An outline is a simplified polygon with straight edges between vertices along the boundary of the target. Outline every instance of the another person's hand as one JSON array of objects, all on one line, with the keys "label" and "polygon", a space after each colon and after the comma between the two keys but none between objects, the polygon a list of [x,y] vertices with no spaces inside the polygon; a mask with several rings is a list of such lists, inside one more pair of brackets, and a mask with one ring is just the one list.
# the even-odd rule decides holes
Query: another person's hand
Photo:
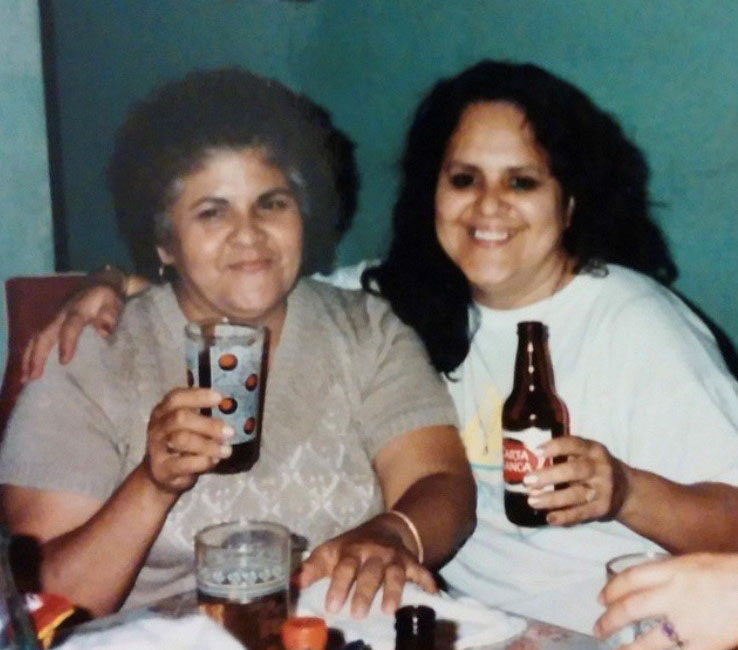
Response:
[{"label": "another person's hand", "polygon": [[[558,463],[549,468],[534,472],[525,477],[524,482],[531,491],[528,504],[538,509],[548,510],[547,522],[552,525],[569,525],[585,521],[615,518],[622,507],[628,492],[628,467],[610,454],[606,447],[597,442],[574,436],[562,436],[545,443],[540,450],[546,458],[566,458],[563,462]],[[550,490],[550,486],[566,485],[557,490]]]},{"label": "another person's hand", "polygon": [[664,650],[678,646],[686,650],[725,650],[738,646],[738,619],[735,614],[738,601],[738,555],[701,553],[676,557],[631,568],[615,576],[603,589],[598,599],[607,609],[595,624],[594,633],[600,639],[606,638],[624,626],[646,618],[659,617],[668,623],[650,630],[625,647],[629,650]]},{"label": "another person's hand", "polygon": [[90,325],[103,337],[108,337],[114,330],[118,323],[123,305],[123,300],[117,291],[110,286],[100,284],[85,289],[71,296],[54,318],[44,329],[33,335],[23,353],[22,366],[22,381],[26,382],[40,377],[43,373],[47,359],[55,344],[59,342],[59,359],[62,364],[68,363],[74,355],[78,340],[84,327]]},{"label": "another person's hand", "polygon": [[433,576],[404,545],[400,536],[394,532],[395,517],[385,514],[376,517],[356,528],[332,539],[317,547],[303,564],[298,577],[298,585],[303,589],[321,578],[330,576],[331,580],[326,597],[326,610],[331,613],[337,613],[347,600],[351,587],[356,584],[351,602],[351,615],[356,618],[365,617],[378,590],[383,586],[382,610],[392,614],[399,606],[405,582],[412,581],[428,592],[434,593],[438,590]]},{"label": "another person's hand", "polygon": [[199,409],[215,407],[223,397],[215,391],[205,388],[176,388],[169,392],[152,411],[147,429],[148,434],[146,453],[143,462],[149,476],[159,489],[167,492],[178,493],[188,490],[195,484],[199,475],[210,470],[223,458],[229,457],[232,451],[228,441],[234,434],[234,430],[220,419],[199,414]]}]

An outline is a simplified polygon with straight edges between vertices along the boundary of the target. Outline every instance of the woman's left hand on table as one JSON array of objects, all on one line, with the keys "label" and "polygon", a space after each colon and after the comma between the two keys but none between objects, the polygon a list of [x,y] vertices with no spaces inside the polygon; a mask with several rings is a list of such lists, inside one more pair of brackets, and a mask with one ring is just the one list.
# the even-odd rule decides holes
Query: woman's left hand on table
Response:
[{"label": "woman's left hand on table", "polygon": [[[529,502],[534,508],[548,511],[547,520],[549,524],[563,526],[591,520],[606,520],[615,518],[622,507],[628,492],[628,469],[626,465],[610,454],[607,448],[600,443],[575,436],[561,436],[546,443],[538,450],[547,458],[564,458],[564,461],[529,474],[524,481],[530,492]],[[552,491],[550,486],[562,486]]]},{"label": "woman's left hand on table", "polygon": [[356,618],[365,617],[377,592],[383,586],[382,610],[388,613],[394,612],[400,604],[404,583],[411,580],[427,592],[435,593],[437,589],[433,576],[404,545],[400,536],[394,532],[392,518],[385,515],[379,515],[358,527],[323,543],[315,549],[303,564],[297,578],[299,587],[305,588],[324,577],[330,577],[325,606],[329,613],[337,613],[345,603],[354,583],[355,587],[351,603],[351,615]]}]

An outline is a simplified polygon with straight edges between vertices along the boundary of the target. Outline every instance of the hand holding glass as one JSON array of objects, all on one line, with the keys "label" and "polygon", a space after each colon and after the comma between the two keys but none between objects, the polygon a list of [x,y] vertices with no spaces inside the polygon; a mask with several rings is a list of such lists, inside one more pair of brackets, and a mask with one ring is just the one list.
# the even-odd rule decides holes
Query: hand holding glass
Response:
[{"label": "hand holding glass", "polygon": [[225,396],[213,413],[213,409],[203,409],[203,415],[215,415],[233,427],[235,435],[231,442],[233,451],[231,456],[219,462],[212,471],[216,473],[226,474],[249,470],[259,458],[261,430],[261,418],[267,362],[266,354],[268,338],[265,328],[220,321],[209,321],[200,323],[189,323],[185,326],[187,375],[188,386],[213,388]]},{"label": "hand holding glass", "polygon": [[[632,567],[646,563],[660,560],[670,556],[668,553],[655,551],[645,552],[628,554],[617,556],[608,561],[606,565],[606,575],[608,581],[618,574]],[[617,636],[618,643],[624,643],[631,642],[641,634],[662,623],[659,619],[645,619],[632,624],[622,630]]]}]

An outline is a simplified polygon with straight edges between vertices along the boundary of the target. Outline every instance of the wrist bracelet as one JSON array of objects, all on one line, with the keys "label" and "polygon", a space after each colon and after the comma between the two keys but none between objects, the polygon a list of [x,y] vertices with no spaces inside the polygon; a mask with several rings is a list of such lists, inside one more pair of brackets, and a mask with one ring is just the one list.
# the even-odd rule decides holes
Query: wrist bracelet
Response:
[{"label": "wrist bracelet", "polygon": [[395,516],[402,520],[410,531],[417,548],[417,559],[419,564],[423,564],[424,554],[424,549],[421,538],[417,529],[417,528],[411,519],[404,513],[394,509],[386,512],[386,514],[394,515]]},{"label": "wrist bracelet", "polygon": [[90,276],[93,281],[104,284],[112,288],[125,300],[128,291],[129,277],[124,271],[110,264],[105,264],[103,268],[95,271]]}]

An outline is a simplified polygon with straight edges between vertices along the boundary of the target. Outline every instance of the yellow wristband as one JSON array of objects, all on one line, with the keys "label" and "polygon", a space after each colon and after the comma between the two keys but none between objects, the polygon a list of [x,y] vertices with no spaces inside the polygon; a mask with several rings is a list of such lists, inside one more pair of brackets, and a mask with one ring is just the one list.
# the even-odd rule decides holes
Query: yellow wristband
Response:
[{"label": "yellow wristband", "polygon": [[410,531],[417,548],[417,559],[419,564],[422,564],[424,559],[424,549],[421,538],[417,529],[417,528],[411,519],[404,513],[394,509],[387,511],[387,514],[393,515],[401,519],[406,525]]}]

